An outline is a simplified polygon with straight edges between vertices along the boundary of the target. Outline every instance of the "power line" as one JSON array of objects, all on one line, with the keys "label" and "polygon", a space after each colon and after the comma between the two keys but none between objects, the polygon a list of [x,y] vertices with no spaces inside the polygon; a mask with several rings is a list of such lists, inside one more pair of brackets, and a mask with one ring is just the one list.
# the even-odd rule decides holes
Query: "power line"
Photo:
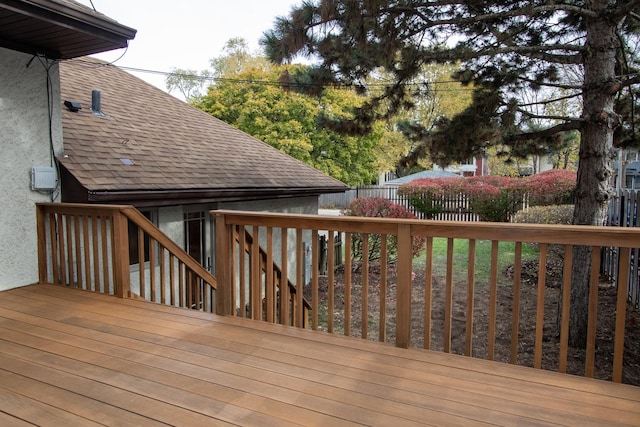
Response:
[{"label": "power line", "polygon": [[[114,66],[125,71],[158,75],[166,77],[174,76],[177,77],[183,77],[191,80],[208,81],[214,83],[249,84],[280,87],[284,84],[279,81],[247,79],[243,79],[194,74],[186,74],[181,72],[153,70],[144,68],[115,65],[114,61],[110,63],[103,63],[80,59],[74,59],[74,61],[81,62],[93,66]],[[434,85],[460,83],[454,80],[447,80],[441,81],[426,82],[428,81],[404,83],[402,85],[406,87],[425,87],[426,91],[439,92],[473,91],[473,88],[462,88],[438,89],[430,87]],[[393,85],[393,81],[379,81],[366,84],[362,87],[369,89],[383,88],[387,86]],[[305,87],[309,88],[318,87],[323,87],[323,85],[316,83],[292,82],[288,85],[292,88],[297,87]],[[358,86],[353,84],[346,84],[337,83],[326,86],[338,89],[356,90]]]}]

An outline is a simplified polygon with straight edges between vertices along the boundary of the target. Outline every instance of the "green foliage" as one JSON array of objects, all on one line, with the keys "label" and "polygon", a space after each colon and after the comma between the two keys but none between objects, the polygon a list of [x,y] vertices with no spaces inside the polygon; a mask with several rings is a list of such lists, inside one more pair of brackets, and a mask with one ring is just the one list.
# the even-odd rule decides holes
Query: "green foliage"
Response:
[{"label": "green foliage", "polygon": [[269,72],[259,69],[252,69],[235,75],[233,81],[220,81],[193,105],[264,142],[350,185],[373,182],[377,175],[377,161],[374,153],[384,132],[382,125],[376,125],[370,134],[359,137],[346,136],[318,126],[316,119],[321,111],[328,111],[337,116],[346,114],[361,103],[361,99],[353,93],[340,90],[326,90],[319,99],[293,92],[280,90],[279,77],[293,67],[274,67]]},{"label": "green foliage", "polygon": [[221,55],[210,60],[210,64],[212,71],[212,75],[217,78],[229,77],[250,69],[259,69],[267,71],[271,69],[271,63],[261,54],[250,52],[247,42],[244,38],[236,37],[228,40],[225,44]]},{"label": "green foliage", "polygon": [[522,179],[517,178],[489,176],[485,177],[471,177],[466,179],[462,191],[469,197],[469,201],[472,212],[478,215],[481,221],[500,222],[509,222],[512,215],[522,207],[524,192]]},{"label": "green foliage", "polygon": [[426,193],[420,196],[416,195],[411,196],[409,200],[410,205],[417,211],[423,214],[426,219],[431,219],[435,216],[443,212],[443,206],[439,203],[439,199],[428,193]]},{"label": "green foliage", "polygon": [[[349,206],[343,213],[348,216],[370,217],[389,218],[403,218],[416,219],[416,216],[402,205],[395,204],[386,199],[380,198],[359,198],[353,200]],[[368,254],[369,260],[376,260],[380,259],[381,253],[382,236],[378,234],[368,234],[368,241],[369,247]],[[363,234],[353,234],[352,256],[357,260],[363,261]],[[397,236],[387,236],[387,249],[388,259],[393,261],[397,256],[397,245],[398,241]],[[425,238],[420,236],[415,236],[413,239],[412,255],[417,256],[424,247]]]},{"label": "green foliage", "polygon": [[513,223],[549,224],[563,224],[568,225],[572,224],[574,205],[564,204],[563,205],[535,206],[520,211],[515,214],[513,219]]},{"label": "green foliage", "polygon": [[168,91],[172,92],[176,90],[188,101],[195,100],[201,93],[203,89],[209,85],[211,76],[211,73],[207,70],[198,71],[190,69],[185,69],[173,68],[165,80],[165,85]]},{"label": "green foliage", "polygon": [[[563,205],[536,206],[520,211],[513,217],[513,222],[517,223],[540,224],[548,224],[571,225],[573,221],[574,205],[565,204]],[[564,258],[564,245],[550,245],[549,249],[551,255],[561,258]]]}]

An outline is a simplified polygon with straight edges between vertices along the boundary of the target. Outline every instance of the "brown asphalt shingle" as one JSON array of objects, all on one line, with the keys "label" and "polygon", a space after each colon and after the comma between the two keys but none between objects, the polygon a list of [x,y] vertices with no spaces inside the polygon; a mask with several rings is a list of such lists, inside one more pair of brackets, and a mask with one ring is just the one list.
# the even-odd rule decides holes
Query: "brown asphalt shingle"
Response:
[{"label": "brown asphalt shingle", "polygon": [[[201,111],[122,70],[92,58],[80,58],[60,63],[61,101],[69,100],[82,103],[81,113],[73,113],[62,107],[62,118],[64,138],[64,155],[59,159],[68,171],[89,191],[221,190],[240,189],[317,189],[341,191],[347,188],[344,184],[289,156],[241,131]],[[97,116],[90,111],[92,89],[101,90],[101,110],[107,116]],[[120,159],[130,159],[134,165],[125,165]]]}]

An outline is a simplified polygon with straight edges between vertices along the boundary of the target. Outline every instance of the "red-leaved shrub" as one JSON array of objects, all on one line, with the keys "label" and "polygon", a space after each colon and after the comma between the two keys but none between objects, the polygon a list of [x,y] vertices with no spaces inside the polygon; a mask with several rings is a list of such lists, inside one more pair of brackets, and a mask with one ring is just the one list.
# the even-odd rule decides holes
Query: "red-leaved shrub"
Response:
[{"label": "red-leaved shrub", "polygon": [[577,180],[577,176],[576,172],[562,169],[552,169],[526,178],[526,189],[529,196],[529,202],[530,206],[543,206],[567,204],[573,203],[573,195]]}]

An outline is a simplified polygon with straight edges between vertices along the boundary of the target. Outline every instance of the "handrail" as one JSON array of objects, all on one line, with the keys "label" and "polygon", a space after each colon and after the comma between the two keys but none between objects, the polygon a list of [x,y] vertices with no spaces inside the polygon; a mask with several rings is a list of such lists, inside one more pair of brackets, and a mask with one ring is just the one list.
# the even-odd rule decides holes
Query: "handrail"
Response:
[{"label": "handrail", "polygon": [[[585,276],[589,295],[587,343],[585,350],[585,375],[594,376],[600,259],[602,248],[609,246],[623,248],[620,252],[614,340],[611,363],[613,381],[622,379],[628,270],[629,260],[640,246],[640,229],[609,227],[467,222],[309,215],[217,210],[211,212],[216,218],[217,251],[216,266],[220,292],[219,309],[221,313],[232,314],[231,286],[238,261],[229,256],[229,237],[236,227],[265,228],[269,237],[269,230],[280,229],[284,237],[288,230],[296,232],[295,247],[298,254],[303,244],[302,234],[312,235],[311,304],[313,329],[325,328],[331,333],[335,333],[333,324],[335,316],[344,315],[344,334],[351,335],[351,326],[358,326],[362,338],[369,338],[368,325],[373,322],[379,330],[379,339],[384,341],[387,335],[386,326],[390,318],[385,309],[386,299],[380,298],[380,318],[372,318],[367,309],[372,302],[367,293],[371,265],[365,256],[360,269],[353,269],[352,245],[356,237],[366,253],[369,240],[379,235],[381,265],[389,265],[387,242],[392,243],[396,255],[394,263],[395,283],[388,283],[387,269],[381,268],[381,295],[393,291],[395,314],[393,321],[396,347],[410,347],[412,323],[421,316],[424,327],[424,347],[429,349],[433,340],[432,333],[441,334],[443,351],[452,352],[452,325],[454,321],[454,248],[468,240],[468,249],[462,272],[466,274],[464,353],[469,356],[473,354],[474,320],[474,287],[483,286],[487,289],[487,358],[496,359],[496,324],[508,309],[511,327],[511,363],[517,363],[518,356],[521,271],[523,244],[537,244],[539,270],[535,301],[531,301],[537,311],[533,341],[534,367],[540,368],[542,364],[545,317],[544,311],[547,257],[551,245],[564,247],[559,333],[560,337],[558,371],[566,372],[568,355],[569,319],[572,279],[580,274]],[[344,287],[337,287],[332,273],[336,266],[329,256],[326,306],[318,303],[318,248],[314,244],[319,232],[328,232],[331,239],[336,233],[345,233]],[[444,329],[432,331],[432,293],[438,283],[434,279],[433,243],[435,238],[444,238],[447,242],[445,265],[439,266],[445,270],[441,285],[444,301]],[[513,307],[498,307],[496,301],[498,290],[498,245],[502,242],[514,242],[513,264],[515,269],[512,281]],[[424,313],[417,313],[412,302],[415,245],[419,242],[427,245],[422,264],[425,268],[424,299]],[[490,274],[484,283],[476,283],[475,273],[478,269],[477,242],[490,241],[491,247],[486,267]],[[355,296],[351,290],[359,273],[361,288],[359,303],[362,319],[354,319],[352,306]],[[591,253],[589,266],[574,265],[574,250],[585,248]],[[287,265],[287,243],[280,250],[283,266]],[[267,254],[272,257],[279,252],[267,240]],[[344,309],[338,310],[335,303],[339,296],[344,302]],[[326,319],[317,320],[320,307],[326,315]],[[249,280],[258,277],[249,272]],[[250,286],[262,287],[258,281]]]},{"label": "handrail", "polygon": [[[214,311],[217,281],[209,272],[131,205],[99,205],[56,203],[40,203],[36,206],[37,214],[39,267],[39,283],[50,283],[76,287],[97,292],[114,294],[123,298],[141,298],[151,301],[209,311]],[[129,235],[128,221],[138,228],[137,242],[139,247],[137,273],[130,268]],[[149,253],[143,251],[146,242]]]},{"label": "handrail", "polygon": [[[266,274],[266,265],[268,262],[267,251],[262,246],[258,245],[261,269],[264,274]],[[282,282],[282,270],[278,264],[273,261],[269,264],[273,266],[273,272],[275,275],[277,288]],[[287,279],[288,286],[291,302],[295,308],[297,288],[291,281]],[[303,314],[305,328],[307,324],[308,314],[311,309],[311,305],[307,299],[303,297],[303,307],[304,312]],[[253,245],[254,240],[252,235],[249,231],[245,229],[244,232],[246,244],[250,247]],[[250,253],[250,249],[245,247],[245,252]]]},{"label": "handrail", "polygon": [[215,288],[217,287],[217,282],[214,276],[198,262],[158,228],[146,217],[142,213],[132,206],[126,206],[121,211],[126,217],[132,221],[145,232],[173,254],[190,269],[197,274],[208,283]]}]

